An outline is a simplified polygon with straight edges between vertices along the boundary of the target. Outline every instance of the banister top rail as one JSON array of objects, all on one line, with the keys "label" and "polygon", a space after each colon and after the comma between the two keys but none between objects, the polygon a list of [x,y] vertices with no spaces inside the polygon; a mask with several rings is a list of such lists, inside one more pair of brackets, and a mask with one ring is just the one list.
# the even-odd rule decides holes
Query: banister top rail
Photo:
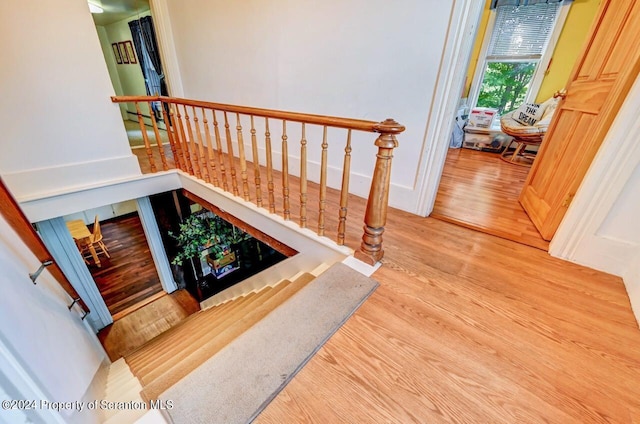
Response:
[{"label": "banister top rail", "polygon": [[196,107],[213,109],[217,110],[269,118],[279,119],[296,122],[356,130],[375,133],[382,132],[397,134],[403,132],[405,127],[399,124],[393,125],[385,125],[382,127],[380,122],[310,114],[241,106],[178,98],[162,96],[112,96],[111,99],[113,103],[160,101],[179,104]]}]

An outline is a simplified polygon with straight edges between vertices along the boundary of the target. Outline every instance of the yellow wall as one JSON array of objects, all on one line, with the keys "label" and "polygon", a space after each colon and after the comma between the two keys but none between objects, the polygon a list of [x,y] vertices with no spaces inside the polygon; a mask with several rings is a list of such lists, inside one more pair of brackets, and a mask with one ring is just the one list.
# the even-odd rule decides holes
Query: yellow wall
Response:
[{"label": "yellow wall", "polygon": [[[553,93],[566,85],[574,64],[582,48],[583,43],[590,28],[601,0],[574,0],[559,38],[549,67],[537,96],[537,101],[543,101],[552,96]],[[470,60],[463,97],[468,96],[478,60],[490,14],[489,7],[491,0],[487,0],[478,30],[476,39]]]},{"label": "yellow wall", "polygon": [[473,79],[484,37],[488,23],[490,14],[490,8],[491,0],[486,0],[485,7],[478,28],[474,45],[470,59],[463,93],[462,97],[466,97],[468,96]]},{"label": "yellow wall", "polygon": [[567,83],[574,65],[581,51],[585,39],[590,29],[601,0],[575,0],[571,7],[553,54],[552,61],[546,74],[537,96],[536,101],[541,102],[551,97],[554,92],[565,87]]}]

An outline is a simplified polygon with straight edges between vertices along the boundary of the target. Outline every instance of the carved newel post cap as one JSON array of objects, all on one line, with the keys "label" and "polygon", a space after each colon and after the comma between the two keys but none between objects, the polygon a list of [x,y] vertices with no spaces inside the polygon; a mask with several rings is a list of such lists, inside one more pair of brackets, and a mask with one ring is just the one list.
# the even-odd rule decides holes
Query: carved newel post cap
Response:
[{"label": "carved newel post cap", "polygon": [[374,130],[379,133],[384,133],[399,134],[405,130],[405,126],[396,122],[393,118],[388,118],[384,121],[379,123],[374,126]]}]

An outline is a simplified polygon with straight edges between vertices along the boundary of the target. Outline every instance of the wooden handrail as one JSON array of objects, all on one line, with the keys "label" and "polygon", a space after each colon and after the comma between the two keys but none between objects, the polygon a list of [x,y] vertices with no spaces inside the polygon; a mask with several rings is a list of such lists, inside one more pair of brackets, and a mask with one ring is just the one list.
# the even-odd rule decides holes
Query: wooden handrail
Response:
[{"label": "wooden handrail", "polygon": [[60,268],[57,264],[39,236],[33,228],[16,201],[6,187],[2,179],[0,177],[0,212],[22,240],[41,263],[52,261],[54,263],[47,268],[51,274],[65,291],[74,301],[76,300],[85,312],[89,314],[89,309],[65,276]]},{"label": "wooden handrail", "polygon": [[363,131],[368,132],[380,132],[378,129],[379,122],[320,115],[284,111],[225,104],[179,98],[160,96],[112,96],[111,100],[115,103],[160,101],[188,106],[201,107],[223,111],[261,117],[279,119],[296,122]]},{"label": "wooden handrail", "polygon": [[[301,123],[299,185],[300,227],[307,227],[307,180],[308,176],[306,126],[315,125],[323,129],[321,149],[317,235],[324,236],[333,212],[327,202],[327,187],[329,174],[333,171],[329,165],[329,141],[328,128],[348,129],[343,163],[340,202],[337,214],[337,244],[344,245],[348,207],[349,177],[352,151],[351,134],[353,130],[380,134],[375,143],[378,148],[370,192],[364,218],[364,230],[360,250],[357,255],[360,259],[372,264],[381,260],[383,255],[382,238],[385,229],[393,151],[398,145],[396,135],[404,131],[405,127],[390,119],[380,122],[266,109],[163,96],[113,96],[111,101],[119,103],[134,103],[140,120],[151,171],[155,172],[154,159],[137,103],[163,102],[163,110],[169,110],[170,121],[165,122],[176,166],[186,172],[237,196],[241,195],[245,201],[254,201],[258,206],[262,207],[262,195],[257,133],[254,122],[255,117],[264,118],[264,165],[266,169],[268,208],[270,213],[279,213],[286,221],[291,219],[291,204],[296,197],[290,195],[289,162],[289,148],[294,149],[294,139],[289,140],[287,122]],[[270,120],[281,122],[280,175],[282,204],[280,209],[274,198],[274,160],[272,152],[272,135],[270,131]],[[241,115],[248,117],[250,124],[252,163],[255,185],[249,185],[248,169]],[[206,123],[205,110],[211,111],[215,138],[215,147]],[[204,137],[200,128],[196,108],[203,110]],[[235,114],[235,141],[230,127]],[[219,125],[224,127],[224,137],[221,137]],[[188,108],[193,112],[193,129]],[[239,164],[240,184],[236,167],[236,160]],[[219,168],[214,172],[216,156]],[[226,151],[223,151],[222,138],[225,142]],[[216,112],[222,119],[218,122]]]}]

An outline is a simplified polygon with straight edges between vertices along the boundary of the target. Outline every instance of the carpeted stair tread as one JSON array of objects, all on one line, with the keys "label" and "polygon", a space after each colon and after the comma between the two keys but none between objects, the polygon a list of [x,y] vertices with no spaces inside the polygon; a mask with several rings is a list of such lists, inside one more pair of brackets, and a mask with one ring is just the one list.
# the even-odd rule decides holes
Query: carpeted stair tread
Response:
[{"label": "carpeted stair tread", "polygon": [[[176,335],[194,328],[198,328],[203,320],[216,320],[216,315],[224,313],[224,310],[229,309],[233,305],[223,304],[209,310],[203,311],[199,311],[189,316],[174,326],[150,340],[129,354],[125,355],[125,359],[127,363],[132,369],[140,364],[145,363],[148,358],[154,357],[157,353],[162,351],[166,346],[166,340],[176,337]],[[255,296],[257,293],[251,293],[250,296]],[[245,298],[241,298],[240,300],[245,301]]]},{"label": "carpeted stair tread", "polygon": [[196,313],[191,315],[165,332],[160,334],[130,354],[126,355],[126,360],[131,368],[137,367],[146,362],[148,358],[152,358],[167,347],[172,342],[166,342],[181,333],[193,331],[198,332],[199,328],[206,332],[207,326],[202,322],[214,322],[230,310],[258,296],[260,292],[256,293],[250,293],[237,299],[233,302],[228,302]]},{"label": "carpeted stair tread", "polygon": [[144,357],[144,361],[137,361],[131,369],[142,382],[153,380],[157,371],[174,362],[176,358],[182,357],[187,353],[197,349],[230,325],[237,319],[238,311],[245,311],[260,304],[286,287],[289,282],[285,281],[274,287],[266,287],[258,292],[232,301],[230,307],[225,308],[223,315],[210,316],[207,310],[201,312],[201,318],[197,321],[192,321],[188,327],[183,328],[183,331],[166,338],[162,344],[154,347],[154,353]]},{"label": "carpeted stair tread", "polygon": [[[146,366],[137,374],[144,386],[155,380],[175,364],[175,357],[183,358],[194,352],[196,352],[208,345],[210,347],[217,337],[225,333],[225,337],[235,334],[229,329],[235,329],[241,333],[245,327],[241,324],[247,315],[251,315],[255,311],[265,310],[268,313],[289,297],[287,293],[281,294],[278,293],[286,289],[290,292],[294,289],[287,288],[293,283],[285,280],[284,284],[280,284],[266,291],[266,296],[231,311],[220,320],[205,334],[199,337],[195,335],[187,340],[180,340],[178,346],[172,346],[172,350],[177,353],[167,354],[163,352],[161,357],[154,359],[152,366]],[[283,300],[279,301],[270,300],[274,297]],[[233,340],[232,336],[229,340]]]},{"label": "carpeted stair tread", "polygon": [[191,349],[180,354],[178,361],[175,356],[172,361],[168,361],[145,376],[138,375],[143,385],[142,397],[146,399],[156,399],[162,393],[226,346],[241,334],[259,321],[299,291],[316,277],[308,273],[301,276],[261,303],[243,311],[239,311],[232,324],[219,333],[216,337],[208,339],[206,343],[197,349]]},{"label": "carpeted stair tread", "polygon": [[[337,262],[276,309],[159,396],[161,400],[173,400],[174,408],[165,412],[169,420],[176,423],[241,424],[252,423],[269,403],[322,347],[327,340],[341,327],[375,290],[378,283],[343,264]],[[310,421],[308,416],[300,415],[289,421]]]}]

